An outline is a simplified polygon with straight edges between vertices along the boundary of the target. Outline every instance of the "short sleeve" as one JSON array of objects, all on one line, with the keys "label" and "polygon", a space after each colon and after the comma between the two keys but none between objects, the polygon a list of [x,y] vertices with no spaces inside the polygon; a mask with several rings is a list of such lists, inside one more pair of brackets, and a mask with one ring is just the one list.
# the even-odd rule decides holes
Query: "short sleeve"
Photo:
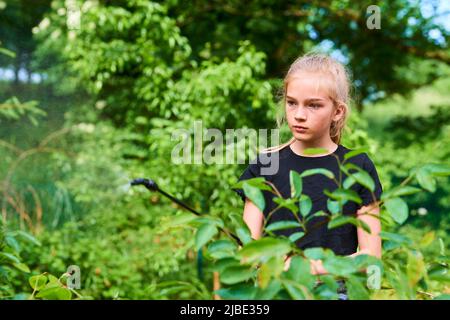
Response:
[{"label": "short sleeve", "polygon": [[[246,180],[260,176],[260,166],[259,162],[255,162],[257,163],[250,163],[247,167],[243,172],[240,177],[239,177],[237,182],[241,181]],[[232,188],[232,190],[236,192],[245,203],[245,194],[243,190],[244,189],[236,188]]]},{"label": "short sleeve", "polygon": [[360,207],[368,205],[376,201],[379,201],[381,197],[383,191],[381,183],[375,166],[372,160],[366,155],[363,164],[363,169],[369,174],[373,181],[375,185],[375,190],[374,188],[373,196],[371,190],[362,185],[360,190],[359,195],[362,200]]}]

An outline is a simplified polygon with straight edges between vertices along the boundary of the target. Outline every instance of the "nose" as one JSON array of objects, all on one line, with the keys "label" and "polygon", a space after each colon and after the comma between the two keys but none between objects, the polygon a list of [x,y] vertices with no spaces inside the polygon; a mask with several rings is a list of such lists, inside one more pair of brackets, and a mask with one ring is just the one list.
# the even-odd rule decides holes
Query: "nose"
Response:
[{"label": "nose", "polygon": [[307,117],[305,108],[301,106],[299,106],[296,111],[294,115],[295,120],[299,121],[303,121],[307,120]]}]

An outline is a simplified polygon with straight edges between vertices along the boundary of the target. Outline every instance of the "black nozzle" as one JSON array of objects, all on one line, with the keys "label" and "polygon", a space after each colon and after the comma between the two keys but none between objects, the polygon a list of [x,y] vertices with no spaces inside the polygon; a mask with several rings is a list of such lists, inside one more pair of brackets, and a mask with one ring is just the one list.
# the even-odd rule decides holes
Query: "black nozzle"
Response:
[{"label": "black nozzle", "polygon": [[148,189],[151,191],[158,191],[159,189],[158,185],[152,180],[151,179],[141,178],[136,178],[130,182],[131,186],[142,185],[143,185]]}]

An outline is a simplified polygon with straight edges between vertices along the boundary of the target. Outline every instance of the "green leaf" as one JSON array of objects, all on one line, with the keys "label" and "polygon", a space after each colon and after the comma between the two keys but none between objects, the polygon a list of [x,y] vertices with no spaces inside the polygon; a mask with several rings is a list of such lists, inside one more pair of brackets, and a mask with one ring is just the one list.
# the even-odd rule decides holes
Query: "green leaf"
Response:
[{"label": "green leaf", "polygon": [[425,263],[422,256],[419,252],[414,253],[410,251],[408,253],[408,257],[406,267],[407,276],[410,287],[414,287],[424,275],[425,275],[426,271]]},{"label": "green leaf", "polygon": [[319,247],[314,247],[316,248],[309,248],[304,250],[304,254],[307,258],[315,260],[317,260],[321,259],[325,257],[325,253],[324,249]]},{"label": "green leaf", "polygon": [[14,237],[10,235],[6,235],[4,239],[5,239],[6,244],[10,247],[16,252],[19,252],[20,250],[20,246],[19,244]]},{"label": "green leaf", "polygon": [[230,288],[224,289],[215,290],[214,293],[215,293],[224,299],[243,300],[249,300],[253,299],[257,291],[257,287],[256,287],[252,284],[240,284]]},{"label": "green leaf", "polygon": [[296,241],[304,236],[304,232],[296,232],[294,233],[289,236],[289,240],[292,242],[296,242]]},{"label": "green leaf", "polygon": [[167,222],[169,223],[165,223],[164,226],[165,227],[171,228],[179,226],[184,226],[193,221],[197,219],[197,216],[193,214],[189,213],[182,213],[171,217],[171,219]]},{"label": "green leaf", "polygon": [[191,225],[198,226],[200,226],[204,224],[211,224],[215,225],[220,228],[224,228],[224,224],[223,220],[217,217],[211,216],[199,216],[201,217],[196,217],[195,219],[191,221]]},{"label": "green leaf", "polygon": [[309,196],[305,195],[301,195],[300,200],[300,211],[303,217],[306,217],[310,212],[312,208],[312,202]]},{"label": "green leaf", "polygon": [[12,254],[4,252],[0,252],[0,257],[3,256],[8,261],[11,263],[17,263],[17,264],[21,263],[19,259],[19,258]]},{"label": "green leaf", "polygon": [[229,250],[231,251],[237,249],[237,247],[235,243],[230,240],[226,239],[220,239],[222,240],[217,240],[213,242],[211,242],[208,246],[208,251],[216,251]]},{"label": "green leaf", "polygon": [[167,295],[179,293],[192,289],[194,286],[191,285],[191,284],[180,281],[166,281],[166,282],[159,283],[157,287],[160,288],[160,294],[163,295]]},{"label": "green leaf", "polygon": [[301,227],[301,226],[298,222],[294,221],[280,221],[269,224],[266,228],[267,231],[272,231],[288,229],[293,228]]},{"label": "green leaf", "polygon": [[406,236],[394,233],[392,233],[381,231],[379,234],[382,239],[398,243],[399,244],[404,245],[402,244],[410,245],[412,244],[412,240]]},{"label": "green leaf", "polygon": [[39,275],[33,276],[29,278],[29,283],[33,290],[37,290],[38,291],[42,289],[45,285],[47,282],[47,278],[45,275],[41,274]]},{"label": "green leaf", "polygon": [[198,250],[215,236],[218,232],[216,225],[212,224],[203,224],[197,231],[195,239],[195,245],[197,250]]},{"label": "green leaf", "polygon": [[51,300],[70,300],[72,296],[72,294],[70,290],[62,287],[59,285],[52,283],[51,285],[47,285],[46,287],[39,291],[39,292],[36,296],[36,297],[41,298],[43,298]]},{"label": "green leaf", "polygon": [[214,259],[218,259],[223,258],[229,256],[233,256],[237,247],[235,243],[231,241],[226,239],[221,239],[223,240],[218,240],[213,242],[208,245],[208,249],[207,249],[209,253]]},{"label": "green leaf", "polygon": [[381,200],[385,201],[386,200],[390,198],[399,197],[414,194],[422,191],[422,189],[410,186],[399,186],[383,193],[381,196]]},{"label": "green leaf", "polygon": [[423,166],[423,169],[429,172],[431,175],[436,176],[450,176],[450,166],[445,164],[430,163]]},{"label": "green leaf", "polygon": [[290,264],[289,269],[286,273],[287,278],[296,282],[303,285],[310,290],[314,287],[315,281],[315,277],[311,274],[310,269],[310,265],[309,260],[298,256],[292,256]]},{"label": "green leaf", "polygon": [[339,215],[341,216],[334,217],[328,224],[328,229],[331,229],[336,228],[349,223],[363,229],[365,231],[370,234],[371,233],[370,228],[365,222],[359,219],[349,216]]},{"label": "green leaf", "polygon": [[322,275],[320,278],[323,283],[317,287],[316,291],[321,299],[332,300],[334,300],[338,298],[337,289],[338,289],[338,285],[336,281],[333,276],[329,275]]},{"label": "green leaf", "polygon": [[233,257],[227,257],[217,260],[217,261],[214,265],[213,270],[218,272],[221,273],[227,268],[231,266],[239,266],[240,264],[240,262]]},{"label": "green leaf", "polygon": [[265,179],[262,177],[256,177],[258,178],[254,178],[242,180],[237,182],[230,187],[233,189],[242,189],[245,182],[246,183],[252,185],[262,183],[264,183]]},{"label": "green leaf", "polygon": [[367,172],[363,171],[358,171],[360,172],[355,173],[352,175],[355,180],[360,184],[373,192],[375,190],[375,186],[374,182],[372,178]]},{"label": "green leaf", "polygon": [[255,275],[256,271],[254,269],[250,268],[247,266],[232,266],[227,268],[221,273],[220,278],[221,282],[225,284],[234,284],[245,281],[251,278]]},{"label": "green leaf", "polygon": [[449,283],[450,281],[450,275],[449,271],[447,267],[441,264],[434,264],[428,271],[428,277],[430,280],[437,281],[444,283]]},{"label": "green leaf", "polygon": [[31,243],[36,245],[37,246],[41,246],[41,244],[39,240],[38,240],[33,236],[26,232],[22,231],[15,231],[15,234],[21,237],[27,241]]},{"label": "green leaf", "polygon": [[360,278],[353,276],[347,277],[346,284],[348,296],[350,300],[369,300],[370,298],[369,293],[364,284],[363,279],[358,279]]},{"label": "green leaf", "polygon": [[440,295],[435,297],[433,300],[450,300],[450,294],[440,294]]},{"label": "green leaf", "polygon": [[344,156],[344,160],[347,160],[353,157],[362,153],[368,153],[368,148],[366,147],[357,149],[347,152]]},{"label": "green leaf", "polygon": [[49,284],[50,283],[59,283],[59,282],[58,278],[53,275],[49,274],[48,277]]},{"label": "green leaf", "polygon": [[436,188],[436,182],[435,180],[429,171],[424,168],[422,168],[417,171],[416,176],[417,179],[419,184],[425,189],[431,192],[435,192]]},{"label": "green leaf", "polygon": [[348,200],[353,201],[359,204],[363,203],[362,202],[361,198],[359,196],[354,190],[348,189],[338,188],[331,193],[327,190],[325,188],[324,192],[327,196],[335,200],[341,201]]},{"label": "green leaf", "polygon": [[330,199],[327,199],[327,207],[330,212],[330,213],[334,214],[338,214],[340,211],[339,203],[338,201],[334,201]]},{"label": "green leaf", "polygon": [[282,256],[287,254],[291,250],[291,245],[289,241],[284,239],[281,239],[266,237],[253,241],[247,244],[238,252],[237,257],[245,261],[252,262],[262,260],[269,257],[274,256]]},{"label": "green leaf", "polygon": [[351,175],[349,176],[345,179],[343,183],[343,188],[345,189],[349,189],[355,182],[356,184],[356,179],[352,176],[354,175]]},{"label": "green leaf", "polygon": [[408,216],[408,211],[409,213],[408,207],[406,202],[400,198],[396,197],[398,198],[392,198],[387,200],[384,204],[388,212],[393,219],[395,221],[399,224],[401,224],[407,220]]},{"label": "green leaf", "polygon": [[258,283],[261,288],[266,288],[271,278],[278,278],[283,271],[284,267],[284,257],[280,256],[274,256],[269,258],[266,262],[262,263],[258,271],[257,278]]},{"label": "green leaf", "polygon": [[265,207],[265,201],[264,196],[260,189],[249,184],[245,183],[243,185],[243,189],[246,196],[247,197],[259,208],[261,212],[263,212]]},{"label": "green leaf", "polygon": [[258,271],[257,276],[258,284],[260,288],[265,289],[267,286],[269,282],[272,277],[272,271],[268,264],[266,263],[262,263],[259,268]]},{"label": "green leaf", "polygon": [[30,269],[29,268],[26,264],[22,263],[14,263],[13,265],[19,270],[24,272],[26,273],[30,273]]},{"label": "green leaf", "polygon": [[292,281],[284,281],[282,282],[284,287],[287,291],[293,300],[304,300],[306,299],[305,295],[303,291],[304,290],[301,285]]},{"label": "green leaf", "polygon": [[305,220],[306,222],[316,217],[321,217],[323,216],[329,218],[330,216],[330,214],[326,212],[322,211],[324,210],[320,210],[314,213],[309,215]]},{"label": "green leaf", "polygon": [[280,206],[288,209],[294,213],[297,213],[298,211],[298,206],[297,204],[298,200],[291,198],[286,199],[278,197],[274,197],[273,200],[276,203]]},{"label": "green leaf", "polygon": [[362,168],[353,163],[346,163],[345,165],[341,165],[340,168],[340,169],[348,175],[351,175],[350,170],[354,170],[354,172],[358,172],[363,170]]},{"label": "green leaf", "polygon": [[15,58],[16,55],[15,52],[11,51],[7,49],[3,48],[0,47],[0,53],[4,55],[8,56],[12,58]]},{"label": "green leaf", "polygon": [[309,169],[302,172],[300,176],[302,178],[313,175],[317,174],[321,174],[324,175],[329,178],[332,179],[334,178],[334,175],[332,171],[322,168],[316,168],[314,169]]},{"label": "green leaf", "polygon": [[247,227],[239,227],[236,231],[238,237],[244,245],[252,241],[251,234],[251,233]]},{"label": "green leaf", "polygon": [[425,247],[429,246],[435,239],[436,236],[434,231],[429,231],[423,236],[419,243],[420,246],[424,248]]},{"label": "green leaf", "polygon": [[353,258],[358,269],[366,268],[372,265],[372,266],[376,266],[380,269],[378,270],[383,270],[382,261],[376,257],[368,254],[359,254]]},{"label": "green leaf", "polygon": [[348,275],[357,271],[357,266],[355,262],[352,257],[338,256],[332,256],[323,260],[323,265],[326,270],[330,273],[335,275],[344,276],[348,276]]},{"label": "green leaf", "polygon": [[257,290],[255,297],[256,300],[272,300],[280,290],[282,286],[280,281],[276,279],[272,279],[267,286],[267,287],[263,289],[263,288],[259,287]]},{"label": "green leaf", "polygon": [[425,274],[426,272],[425,263],[422,256],[420,252],[414,253],[410,251],[408,253],[408,258],[406,266],[406,274],[408,278],[409,285],[412,287],[416,285],[419,281]]},{"label": "green leaf", "polygon": [[239,181],[232,186],[231,188],[234,189],[242,189],[244,184],[248,184],[257,188],[260,190],[266,190],[270,191],[271,189],[271,187],[266,184],[265,181],[266,181],[264,177],[255,177],[257,178],[253,178]]},{"label": "green leaf", "polygon": [[291,198],[299,198],[302,192],[302,178],[301,178],[299,173],[295,171],[291,170],[290,173],[290,182],[291,194]]}]

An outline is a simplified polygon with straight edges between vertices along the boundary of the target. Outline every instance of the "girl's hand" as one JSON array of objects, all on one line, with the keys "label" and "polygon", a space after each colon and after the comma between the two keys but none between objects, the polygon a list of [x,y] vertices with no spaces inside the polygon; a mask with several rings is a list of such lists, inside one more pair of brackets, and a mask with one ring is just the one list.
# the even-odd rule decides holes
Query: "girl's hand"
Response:
[{"label": "girl's hand", "polygon": [[324,268],[321,260],[310,260],[310,271],[312,275],[319,275],[326,274],[328,273],[325,268]]},{"label": "girl's hand", "polygon": [[[325,268],[324,268],[321,260],[310,260],[310,271],[312,275],[321,275],[326,274],[328,273]],[[284,267],[284,271],[285,271],[289,270],[291,259],[291,257],[287,257],[289,258],[285,259]]]},{"label": "girl's hand", "polygon": [[289,269],[291,260],[291,257],[288,257],[285,261],[284,267],[284,271],[287,271]]}]

